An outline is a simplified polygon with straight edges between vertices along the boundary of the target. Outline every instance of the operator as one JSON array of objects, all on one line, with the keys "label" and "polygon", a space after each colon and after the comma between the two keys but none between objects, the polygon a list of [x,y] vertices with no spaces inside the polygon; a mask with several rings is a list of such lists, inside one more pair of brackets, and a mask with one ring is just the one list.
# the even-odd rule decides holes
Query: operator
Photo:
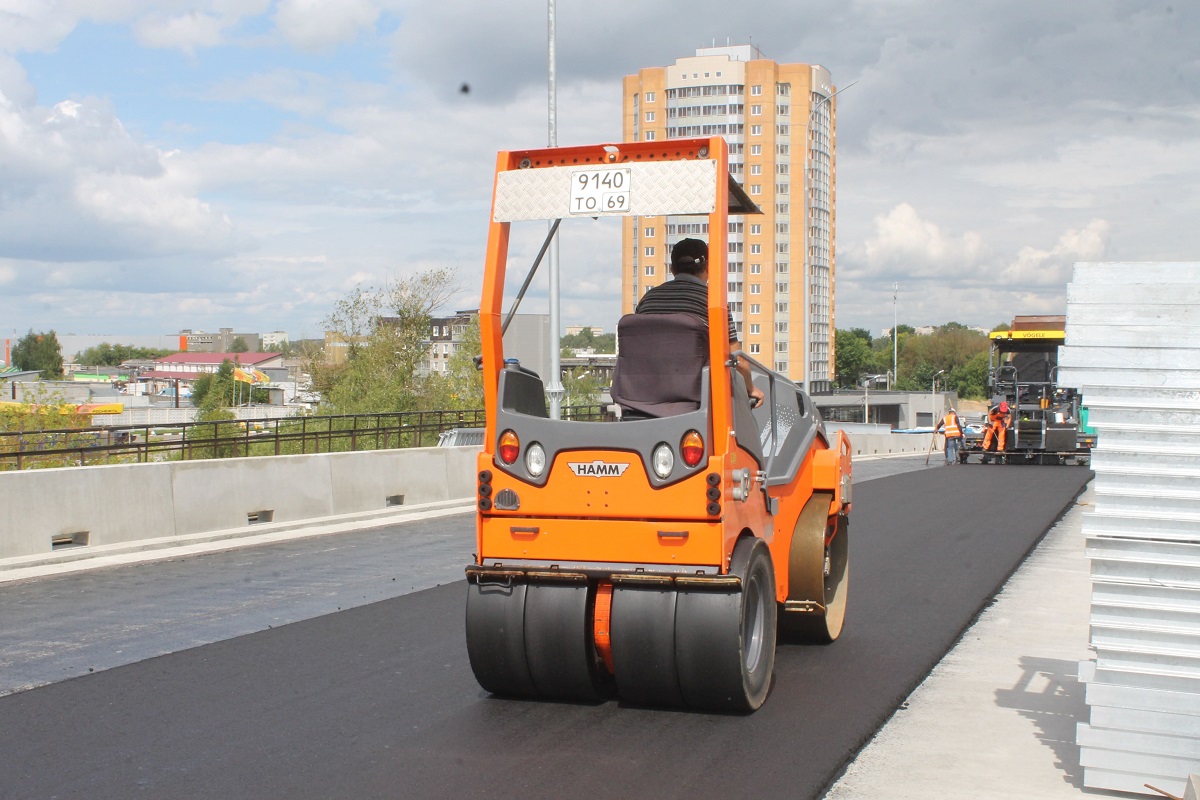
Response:
[{"label": "operator", "polygon": [[1007,427],[1009,419],[1009,407],[1007,401],[1002,401],[997,405],[988,410],[988,419],[983,444],[983,452],[982,463],[989,463],[989,455],[993,442],[997,442],[997,462],[1001,462],[1006,446]]},{"label": "operator", "polygon": [[947,466],[958,463],[958,452],[963,439],[963,427],[958,417],[955,409],[951,407],[948,412],[939,423],[935,430],[935,434],[943,432],[945,437],[944,448]]},{"label": "operator", "polygon": [[[708,246],[703,240],[686,238],[677,242],[672,248],[670,270],[673,275],[672,280],[649,289],[636,306],[635,313],[649,314],[687,313],[696,315],[707,322],[708,316]],[[752,408],[757,408],[763,401],[763,392],[753,384],[749,363],[740,357],[737,361],[737,369],[744,379]],[[732,351],[741,350],[741,346],[731,313],[728,321],[730,346]]]}]

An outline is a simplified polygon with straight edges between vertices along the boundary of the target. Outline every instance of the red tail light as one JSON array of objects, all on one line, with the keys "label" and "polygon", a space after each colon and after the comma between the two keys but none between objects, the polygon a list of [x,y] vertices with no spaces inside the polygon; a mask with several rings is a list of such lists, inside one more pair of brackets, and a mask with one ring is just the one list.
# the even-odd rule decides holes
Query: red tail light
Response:
[{"label": "red tail light", "polygon": [[699,433],[693,430],[686,433],[682,440],[680,449],[684,463],[689,467],[694,467],[701,462],[704,452],[704,443],[702,438]]},{"label": "red tail light", "polygon": [[498,453],[502,461],[506,464],[511,464],[515,462],[519,454],[520,444],[518,437],[512,430],[506,430],[501,434],[498,444]]}]

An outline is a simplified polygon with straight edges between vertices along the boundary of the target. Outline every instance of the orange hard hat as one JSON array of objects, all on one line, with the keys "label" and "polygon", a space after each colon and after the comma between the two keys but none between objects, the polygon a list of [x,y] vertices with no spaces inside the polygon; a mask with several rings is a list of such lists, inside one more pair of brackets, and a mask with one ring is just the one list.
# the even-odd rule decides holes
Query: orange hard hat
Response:
[{"label": "orange hard hat", "polygon": [[1009,409],[1008,405],[1006,401],[1001,401],[999,408],[1000,413],[1007,413]]}]

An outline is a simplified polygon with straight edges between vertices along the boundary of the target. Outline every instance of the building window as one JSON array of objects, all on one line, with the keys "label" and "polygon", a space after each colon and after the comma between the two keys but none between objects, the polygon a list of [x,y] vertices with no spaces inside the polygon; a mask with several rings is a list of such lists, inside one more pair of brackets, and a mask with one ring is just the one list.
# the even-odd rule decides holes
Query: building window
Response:
[{"label": "building window", "polygon": [[728,242],[728,252],[732,254],[733,253],[743,253],[743,242]]},{"label": "building window", "polygon": [[776,224],[775,229],[777,234],[789,234],[789,223],[781,222]]},{"label": "building window", "polygon": [[761,195],[761,184],[750,184],[750,195],[754,196]]},{"label": "building window", "polygon": [[776,131],[778,136],[789,136],[789,126],[786,124],[781,124],[776,126]]},{"label": "building window", "polygon": [[756,343],[749,343],[749,353],[752,355],[758,354],[761,352],[761,348],[760,344]]},{"label": "building window", "polygon": [[784,321],[785,322],[777,322],[775,326],[776,332],[780,333],[784,333],[788,332],[788,322]]},{"label": "building window", "polygon": [[778,144],[776,149],[777,155],[788,156],[790,151],[790,145],[786,144]]},{"label": "building window", "polygon": [[784,360],[785,361],[775,361],[775,371],[783,373],[786,373],[788,366],[788,362]]},{"label": "building window", "polygon": [[743,232],[743,222],[729,222],[728,225],[728,232],[731,234],[739,234]]},{"label": "building window", "polygon": [[750,134],[754,136],[759,136],[762,132],[762,125],[750,125]]},{"label": "building window", "polygon": [[761,285],[757,283],[750,283],[750,295],[757,295],[761,294]]},{"label": "building window", "polygon": [[789,266],[788,262],[776,262],[776,270],[777,274],[787,274],[789,271]]},{"label": "building window", "polygon": [[753,164],[750,168],[750,175],[762,175],[762,164]]},{"label": "building window", "polygon": [[761,144],[752,144],[750,154],[753,156],[760,156],[762,153],[762,148]]},{"label": "building window", "polygon": [[788,302],[780,302],[775,304],[775,309],[777,313],[784,314],[788,313]]},{"label": "building window", "polygon": [[655,102],[655,92],[645,92],[645,102],[650,103]]},{"label": "building window", "polygon": [[645,131],[643,135],[644,137],[644,141],[651,141],[655,140],[655,131]]},{"label": "building window", "polygon": [[752,235],[757,235],[761,234],[761,224],[753,223],[751,226],[751,231],[750,231]]},{"label": "building window", "polygon": [[776,193],[786,195],[790,189],[790,185],[787,183],[777,183],[775,189]]},{"label": "building window", "polygon": [[756,335],[760,334],[760,323],[751,323],[749,329],[750,335]]},{"label": "building window", "polygon": [[645,268],[645,276],[655,276],[655,267],[652,265],[647,265]]},{"label": "building window", "polygon": [[750,254],[761,254],[761,244],[757,243],[750,244]]},{"label": "building window", "polygon": [[730,274],[740,274],[743,270],[743,263],[739,261],[729,261],[727,264],[727,272]]},{"label": "building window", "polygon": [[734,281],[728,282],[728,293],[741,293],[743,290],[743,286],[742,282]]},{"label": "building window", "polygon": [[751,90],[751,96],[762,96],[762,85],[752,85]]},{"label": "building window", "polygon": [[647,246],[644,250],[644,255],[647,257],[653,257],[655,254],[655,248],[652,246]]},{"label": "building window", "polygon": [[786,242],[778,242],[776,245],[776,254],[788,254],[789,250],[789,244]]},{"label": "building window", "polygon": [[776,174],[783,175],[788,175],[790,171],[788,163],[778,163],[776,166]]},{"label": "building window", "polygon": [[[790,96],[790,83],[777,83],[777,94],[781,96]],[[648,100],[652,99],[652,93],[647,93],[647,98]]]},{"label": "building window", "polygon": [[787,116],[790,111],[789,105],[785,104],[777,104],[777,115],[782,116]]},{"label": "building window", "polygon": [[775,287],[776,293],[781,294],[786,294],[789,290],[789,284],[786,282],[776,282]]},{"label": "building window", "polygon": [[751,116],[760,116],[762,113],[762,105],[755,104],[751,106]]},{"label": "building window", "polygon": [[751,263],[750,274],[761,274],[761,263]]},{"label": "building window", "polygon": [[757,315],[761,313],[761,306],[758,304],[749,304],[749,313],[752,315]]},{"label": "building window", "polygon": [[655,228],[651,226],[644,229],[644,238],[654,238],[655,234]]},{"label": "building window", "polygon": [[780,353],[786,353],[788,350],[788,341],[776,341],[775,344],[775,352]]}]

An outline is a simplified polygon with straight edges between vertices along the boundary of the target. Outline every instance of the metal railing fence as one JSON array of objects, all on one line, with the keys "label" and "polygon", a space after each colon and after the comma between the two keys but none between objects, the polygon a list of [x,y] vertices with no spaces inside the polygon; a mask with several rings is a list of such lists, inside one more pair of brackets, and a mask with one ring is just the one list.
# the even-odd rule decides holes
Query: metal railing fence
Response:
[{"label": "metal railing fence", "polygon": [[[229,420],[161,425],[141,425],[44,430],[0,431],[0,471],[34,468],[178,460],[361,451],[437,445],[439,436],[448,429],[485,426],[484,410],[441,410],[250,420]],[[563,418],[594,422],[605,418],[602,405],[564,407]]]}]

